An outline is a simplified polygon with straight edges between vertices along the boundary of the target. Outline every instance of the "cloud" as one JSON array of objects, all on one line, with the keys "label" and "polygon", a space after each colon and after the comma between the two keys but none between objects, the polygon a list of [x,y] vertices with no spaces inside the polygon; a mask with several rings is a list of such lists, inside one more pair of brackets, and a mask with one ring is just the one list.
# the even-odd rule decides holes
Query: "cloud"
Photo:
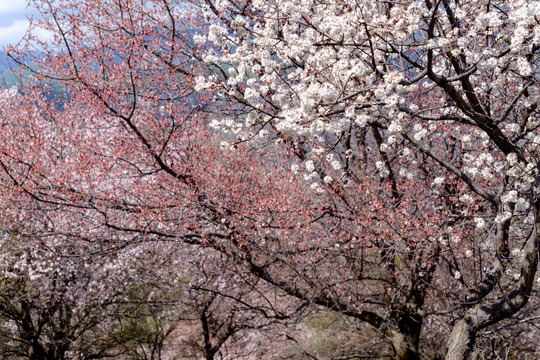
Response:
[{"label": "cloud", "polygon": [[29,13],[26,0],[0,0],[0,47],[3,47],[9,44],[13,44],[19,42],[26,31],[28,27],[28,22],[26,18],[26,14]]},{"label": "cloud", "polygon": [[27,31],[29,25],[27,20],[26,19],[22,20],[16,20],[11,24],[5,27],[0,27],[0,45],[1,47],[5,46],[9,44],[15,44],[19,42]]},{"label": "cloud", "polygon": [[26,0],[0,0],[0,13],[4,14],[11,13],[24,13],[25,10],[27,6]]},{"label": "cloud", "polygon": [[[27,0],[0,0],[0,51],[8,45],[14,45],[20,42],[27,31],[29,26],[29,21],[27,17],[40,17],[40,16],[37,10],[31,7],[27,7]],[[35,29],[34,33],[39,39],[46,40],[50,38],[51,34],[42,29]]]}]

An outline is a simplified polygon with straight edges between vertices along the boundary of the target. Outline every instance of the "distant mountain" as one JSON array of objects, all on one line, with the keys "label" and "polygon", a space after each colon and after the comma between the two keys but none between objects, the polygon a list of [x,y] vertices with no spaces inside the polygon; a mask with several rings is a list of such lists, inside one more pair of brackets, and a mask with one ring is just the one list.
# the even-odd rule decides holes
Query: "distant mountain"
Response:
[{"label": "distant mountain", "polygon": [[13,74],[11,72],[11,68],[15,67],[14,66],[12,61],[11,63],[11,67],[10,68],[10,63],[4,52],[0,50],[0,87],[7,86],[9,86],[14,83],[15,78]]},{"label": "distant mountain", "polygon": [[3,71],[9,70],[9,65],[8,60],[6,56],[3,51],[0,51],[0,73],[5,72]]}]

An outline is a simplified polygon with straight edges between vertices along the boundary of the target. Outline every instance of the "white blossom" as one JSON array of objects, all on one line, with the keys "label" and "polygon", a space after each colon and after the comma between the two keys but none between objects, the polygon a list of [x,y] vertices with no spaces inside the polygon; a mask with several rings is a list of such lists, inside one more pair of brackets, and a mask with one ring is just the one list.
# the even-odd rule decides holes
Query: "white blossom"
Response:
[{"label": "white blossom", "polygon": [[508,192],[501,197],[501,201],[504,203],[515,203],[517,200],[517,191],[513,190],[512,190]]},{"label": "white blossom", "polygon": [[464,194],[459,197],[460,201],[464,203],[466,205],[471,205],[474,201],[473,197],[468,194]]},{"label": "white blossom", "polygon": [[333,169],[338,170],[342,169],[342,164],[337,160],[333,160],[331,163],[332,168],[335,168]]},{"label": "white blossom", "polygon": [[485,223],[484,219],[479,217],[475,217],[474,219],[475,225],[476,223],[476,228],[479,230],[483,229],[485,227]]},{"label": "white blossom", "polygon": [[445,180],[445,177],[437,177],[433,180],[433,184],[437,186],[439,186],[443,184]]},{"label": "white blossom", "polygon": [[506,221],[511,218],[512,214],[510,213],[512,212],[506,211],[502,213],[497,215],[495,219],[495,222],[498,223],[502,223]]},{"label": "white blossom", "polygon": [[519,57],[517,60],[517,66],[519,74],[526,77],[532,75],[533,71],[531,66],[529,62],[523,57]]},{"label": "white blossom", "polygon": [[509,153],[506,158],[508,164],[511,166],[515,165],[517,162],[517,155],[514,153]]}]

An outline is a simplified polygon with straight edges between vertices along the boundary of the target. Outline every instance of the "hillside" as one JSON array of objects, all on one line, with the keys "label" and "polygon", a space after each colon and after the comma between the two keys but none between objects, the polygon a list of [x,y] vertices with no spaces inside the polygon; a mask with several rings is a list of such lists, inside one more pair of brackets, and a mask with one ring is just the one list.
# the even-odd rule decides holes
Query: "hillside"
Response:
[{"label": "hillside", "polygon": [[12,85],[15,79],[13,75],[11,74],[10,69],[10,64],[7,57],[5,56],[4,51],[0,52],[0,86],[7,86]]}]

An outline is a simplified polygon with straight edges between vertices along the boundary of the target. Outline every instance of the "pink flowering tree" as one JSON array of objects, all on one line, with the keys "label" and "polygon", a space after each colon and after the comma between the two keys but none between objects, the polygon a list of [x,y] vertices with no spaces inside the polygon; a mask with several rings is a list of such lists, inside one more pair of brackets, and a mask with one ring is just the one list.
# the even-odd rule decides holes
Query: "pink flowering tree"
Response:
[{"label": "pink flowering tree", "polygon": [[[484,329],[523,311],[534,288],[537,266],[538,177],[537,162],[539,24],[537,4],[520,1],[485,2],[417,1],[392,2],[262,1],[206,1],[202,4],[161,0],[104,2],[59,1],[31,1],[44,16],[33,24],[54,34],[46,43],[30,38],[29,47],[11,50],[12,57],[23,63],[23,55],[40,51],[43,56],[24,67],[34,78],[21,100],[4,103],[0,155],[6,199],[36,203],[48,213],[42,229],[51,227],[70,241],[84,240],[98,247],[143,240],[173,240],[219,253],[246,271],[243,276],[260,281],[305,306],[324,307],[349,318],[357,327],[367,323],[381,335],[397,359],[419,359],[422,353],[434,356],[433,343],[447,359],[465,359]],[[260,293],[248,303],[277,317],[283,315],[279,303]],[[46,102],[45,98],[57,86],[65,97]]]}]

